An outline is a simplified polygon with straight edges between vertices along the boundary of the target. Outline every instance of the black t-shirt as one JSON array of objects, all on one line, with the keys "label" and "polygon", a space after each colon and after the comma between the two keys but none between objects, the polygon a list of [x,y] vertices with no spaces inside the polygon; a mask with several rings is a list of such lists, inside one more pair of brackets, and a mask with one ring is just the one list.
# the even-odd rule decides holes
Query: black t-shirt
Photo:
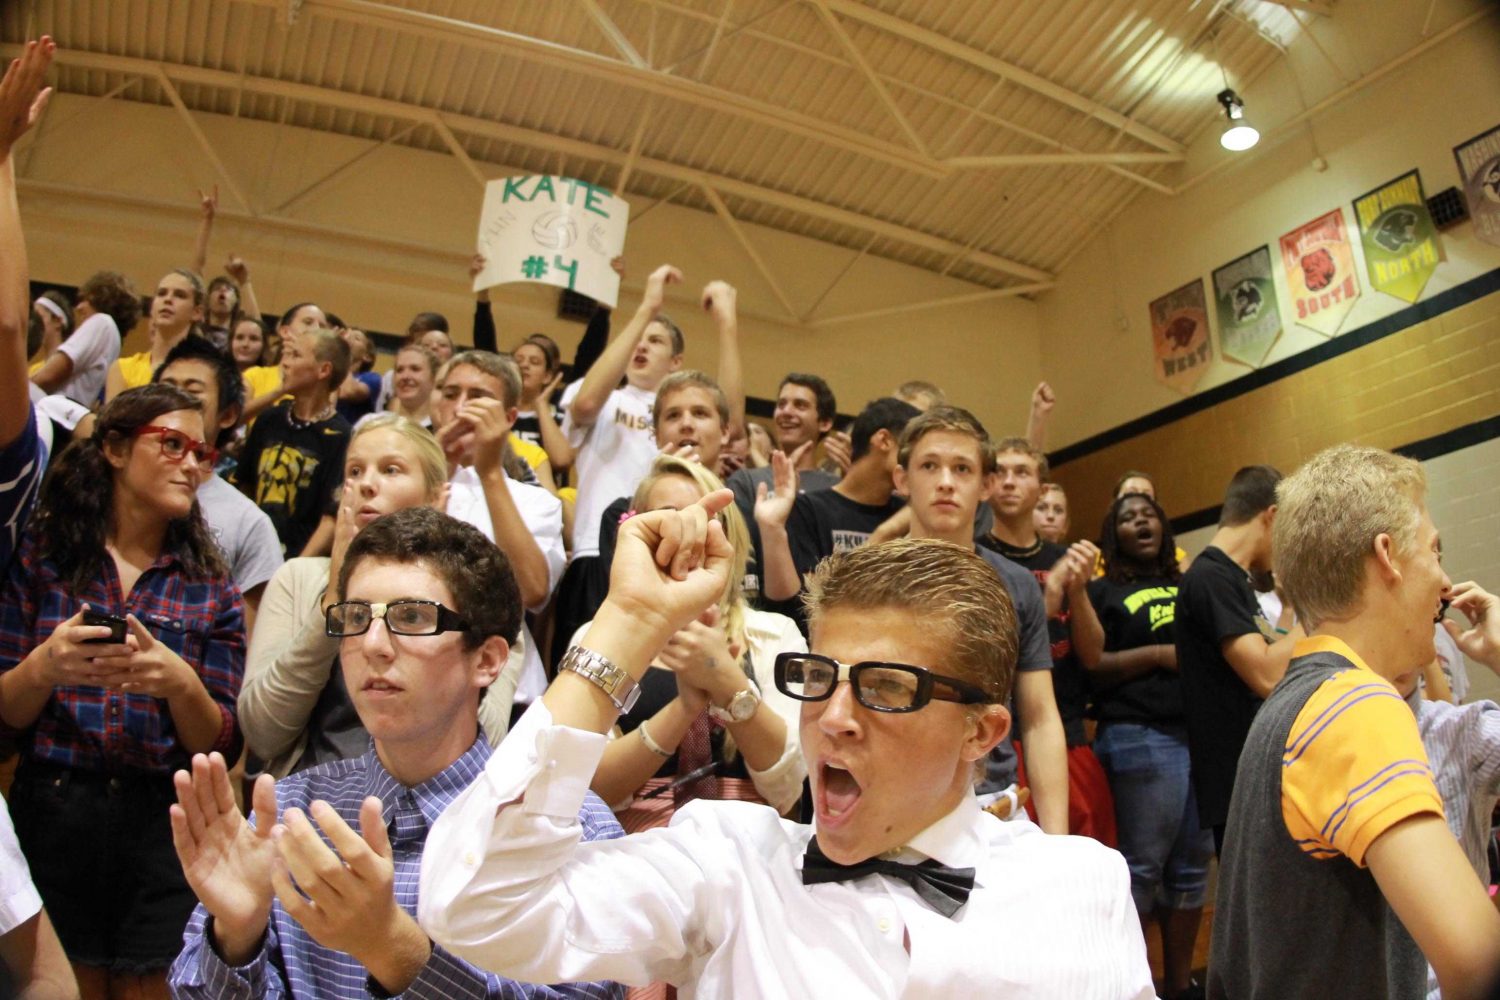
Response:
[{"label": "black t-shirt", "polygon": [[235,482],[270,517],[287,557],[298,556],[316,529],[323,514],[336,515],[346,450],[353,427],[338,415],[308,425],[292,419],[290,400],[265,411],[251,428],[235,473]]},{"label": "black t-shirt", "polygon": [[831,488],[801,493],[796,500],[786,526],[792,560],[799,574],[803,576],[812,571],[822,559],[834,554],[852,550],[865,545],[874,531],[904,506],[904,500],[894,495],[882,505],[869,505],[850,500]]},{"label": "black t-shirt", "polygon": [[[1175,617],[1179,590],[1178,582],[1159,577],[1142,577],[1122,583],[1099,577],[1088,584],[1088,595],[1101,623],[1107,652],[1119,652],[1151,645],[1176,645]],[[1114,685],[1095,684],[1093,714],[1101,723],[1124,722],[1152,725],[1181,725],[1184,720],[1179,672],[1166,668],[1157,668]]]},{"label": "black t-shirt", "polygon": [[[543,446],[539,418],[533,409],[532,411],[519,412],[511,431],[523,440],[541,447]],[[563,417],[561,410],[549,401],[546,405],[550,406],[550,411],[555,422],[561,424]]]},{"label": "black t-shirt", "polygon": [[[1090,678],[1072,650],[1070,615],[1065,599],[1060,615],[1047,619],[1047,629],[1053,667],[1052,672],[1055,697],[1069,747],[1087,745],[1088,739],[1084,721],[1090,698]],[[1012,546],[987,533],[978,543],[1031,572],[1043,593],[1052,568],[1066,553],[1067,547],[1038,538],[1036,546],[1027,548]]]},{"label": "black t-shirt", "polygon": [[1247,572],[1221,550],[1210,545],[1193,562],[1179,586],[1176,620],[1176,645],[1194,781],[1201,823],[1205,829],[1226,823],[1239,756],[1261,701],[1242,681],[1222,654],[1221,642],[1241,635],[1260,634],[1269,642],[1274,630],[1261,614]]},{"label": "black t-shirt", "polygon": [[[621,497],[612,502],[601,515],[599,538],[599,556],[589,571],[597,573],[598,589],[600,604],[607,593],[609,584],[609,572],[613,559],[620,527],[626,514],[630,513],[631,497]],[[760,583],[753,560],[747,563],[746,571],[742,581],[742,588],[746,602],[755,607],[760,597]],[[595,604],[581,620],[592,620],[599,607]]]},{"label": "black t-shirt", "polygon": [[[747,600],[754,606],[770,610],[767,603],[759,601],[759,567],[763,564],[764,554],[758,525],[754,517],[754,506],[759,485],[764,482],[769,492],[774,486],[772,469],[768,466],[758,469],[742,468],[730,475],[724,484],[733,491],[735,503],[745,521],[750,536],[751,548],[747,570],[747,583],[752,577],[756,581],[756,596],[751,597],[747,590]],[[838,478],[820,470],[815,469],[798,472],[798,495],[812,491],[830,488],[838,483]]]}]

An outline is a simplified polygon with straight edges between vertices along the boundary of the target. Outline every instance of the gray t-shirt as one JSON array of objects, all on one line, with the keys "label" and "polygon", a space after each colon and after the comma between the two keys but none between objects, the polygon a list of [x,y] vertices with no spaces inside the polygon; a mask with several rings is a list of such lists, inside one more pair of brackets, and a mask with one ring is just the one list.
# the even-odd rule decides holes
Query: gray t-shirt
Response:
[{"label": "gray t-shirt", "polygon": [[[1040,585],[1033,574],[1008,558],[982,546],[978,546],[975,551],[996,570],[1012,599],[1019,626],[1019,645],[1016,672],[1052,670],[1053,664],[1048,631],[1045,601]],[[992,750],[986,762],[986,773],[977,790],[981,795],[1002,790],[1014,782],[1017,774],[1017,758],[1010,741],[1018,738],[1018,730],[1013,727],[1012,732]],[[1015,719],[1013,685],[1011,700],[1012,719]]]},{"label": "gray t-shirt", "polygon": [[270,518],[253,502],[217,475],[209,477],[199,489],[197,495],[204,518],[224,553],[236,585],[242,593],[267,582],[283,563],[280,543]]}]

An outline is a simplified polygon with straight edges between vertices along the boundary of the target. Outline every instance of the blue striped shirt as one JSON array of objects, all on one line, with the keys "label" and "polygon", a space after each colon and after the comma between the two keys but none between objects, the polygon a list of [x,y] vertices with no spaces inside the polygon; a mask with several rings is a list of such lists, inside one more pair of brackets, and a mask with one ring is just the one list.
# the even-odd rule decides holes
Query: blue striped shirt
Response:
[{"label": "blue striped shirt", "polygon": [[[226,966],[208,939],[208,914],[200,904],[185,931],[185,945],[171,969],[169,983],[172,995],[183,1000],[281,1000],[363,1000],[386,995],[350,955],[319,946],[276,900],[261,951],[245,967]],[[278,814],[294,806],[306,810],[317,798],[327,802],[357,831],[360,805],[368,795],[380,798],[393,850],[395,892],[398,904],[415,917],[422,852],[429,829],[452,800],[480,776],[492,752],[482,733],[470,749],[442,772],[419,786],[407,789],[384,769],[372,748],[359,758],[323,764],[276,782]],[[488,974],[434,945],[430,959],[401,997],[416,1000],[567,998],[582,1000],[620,1000],[624,987],[608,982],[569,984],[555,987],[521,984]],[[622,837],[623,831],[603,801],[590,792],[579,813],[584,841]]]}]

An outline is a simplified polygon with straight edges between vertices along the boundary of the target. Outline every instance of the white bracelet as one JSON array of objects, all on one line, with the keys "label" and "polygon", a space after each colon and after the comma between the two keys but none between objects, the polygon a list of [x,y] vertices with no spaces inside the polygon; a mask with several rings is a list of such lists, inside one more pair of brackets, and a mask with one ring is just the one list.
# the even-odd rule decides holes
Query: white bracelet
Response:
[{"label": "white bracelet", "polygon": [[650,752],[662,758],[670,758],[674,753],[663,749],[649,734],[646,729],[644,720],[636,729],[640,737],[641,741]]}]

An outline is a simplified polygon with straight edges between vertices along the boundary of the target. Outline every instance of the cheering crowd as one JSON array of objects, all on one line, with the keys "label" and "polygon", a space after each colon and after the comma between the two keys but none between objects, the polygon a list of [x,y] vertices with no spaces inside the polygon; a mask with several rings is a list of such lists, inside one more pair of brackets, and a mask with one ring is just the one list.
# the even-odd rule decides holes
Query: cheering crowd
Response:
[{"label": "cheering crowd", "polygon": [[[995,435],[933,384],[909,380],[841,422],[831,372],[783,377],[770,427],[747,420],[734,287],[709,281],[692,321],[663,312],[678,267],[653,269],[632,312],[596,309],[571,364],[548,335],[512,330],[480,292],[466,349],[440,313],[416,312],[389,373],[377,374],[371,337],[315,301],[263,316],[242,257],[204,285],[217,196],[206,192],[195,255],[155,283],[147,351],[119,354],[143,307],[131,279],[114,271],[85,276],[74,294],[31,295],[11,150],[44,111],[51,40],[31,42],[0,82],[0,746],[13,772],[0,827],[0,988],[27,997],[897,997],[1222,998],[1486,996],[1500,965],[1500,916],[1488,896],[1500,771],[1500,711],[1466,699],[1464,656],[1500,671],[1500,598],[1445,576],[1420,464],[1379,449],[1341,444],[1288,473],[1249,464],[1229,481],[1212,543],[1189,561],[1149,474],[1124,470],[1099,531],[1073,525],[1042,448],[1054,392],[1037,386],[1023,435]],[[1209,975],[1195,982],[1192,957],[1218,856]],[[714,374],[689,366],[704,329],[718,341]],[[1142,928],[1155,923],[1163,948],[1154,980]]]}]

